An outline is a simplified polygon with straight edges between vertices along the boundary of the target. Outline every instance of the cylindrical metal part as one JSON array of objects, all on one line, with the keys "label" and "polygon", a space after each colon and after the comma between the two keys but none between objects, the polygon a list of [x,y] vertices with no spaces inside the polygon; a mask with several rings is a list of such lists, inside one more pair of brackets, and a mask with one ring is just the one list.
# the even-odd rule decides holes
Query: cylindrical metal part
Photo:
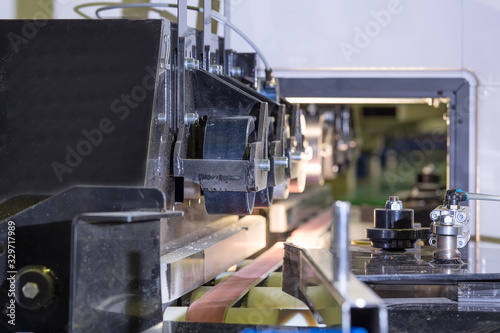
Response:
[{"label": "cylindrical metal part", "polygon": [[457,249],[457,237],[450,235],[441,235],[437,234],[437,248],[433,254],[434,259],[446,260],[461,259],[460,253]]},{"label": "cylindrical metal part", "polygon": [[350,269],[349,243],[349,233],[350,203],[341,201],[336,201],[334,204],[334,222],[332,228],[332,244],[334,263],[333,262],[334,276],[334,282],[345,283],[349,280]]},{"label": "cylindrical metal part", "polygon": [[481,194],[477,193],[473,193],[467,192],[468,200],[481,200],[496,201],[500,201],[500,196],[496,195]]}]

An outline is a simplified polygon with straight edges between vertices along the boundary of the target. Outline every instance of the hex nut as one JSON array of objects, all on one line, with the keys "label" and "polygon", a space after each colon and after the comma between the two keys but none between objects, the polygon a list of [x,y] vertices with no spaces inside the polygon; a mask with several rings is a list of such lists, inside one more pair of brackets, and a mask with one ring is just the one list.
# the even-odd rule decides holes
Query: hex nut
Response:
[{"label": "hex nut", "polygon": [[22,288],[22,292],[25,297],[29,299],[34,299],[40,292],[39,288],[37,283],[31,282],[27,282]]},{"label": "hex nut", "polygon": [[444,216],[443,220],[443,224],[448,225],[452,225],[453,223],[453,218],[451,216],[447,215],[448,216]]}]

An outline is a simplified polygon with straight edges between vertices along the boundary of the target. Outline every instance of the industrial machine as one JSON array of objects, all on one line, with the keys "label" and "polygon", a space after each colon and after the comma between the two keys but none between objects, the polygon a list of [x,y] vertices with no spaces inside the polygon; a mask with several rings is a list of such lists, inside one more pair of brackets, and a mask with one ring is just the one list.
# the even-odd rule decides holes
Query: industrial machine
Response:
[{"label": "industrial machine", "polygon": [[[496,197],[448,189],[443,203],[430,212],[429,221],[415,221],[414,214],[396,195],[390,197],[383,208],[375,208],[373,227],[366,228],[366,239],[352,242],[349,233],[351,204],[333,199],[329,183],[348,172],[357,161],[360,144],[354,126],[349,97],[377,98],[390,86],[390,98],[429,97],[456,105],[468,97],[467,84],[462,78],[402,78],[374,83],[369,77],[341,78],[276,77],[261,50],[229,19],[231,6],[224,6],[224,14],[212,9],[212,1],[204,0],[202,8],[188,6],[187,0],[180,0],[175,4],[141,3],[98,7],[95,20],[0,20],[0,94],[0,327],[2,332],[237,332],[272,331],[341,332],[440,331],[444,322],[454,332],[479,326],[490,332],[500,327],[497,291],[500,269],[495,262],[495,249],[484,249],[470,239],[476,222],[469,206],[459,204],[469,199],[492,199]],[[458,163],[462,156],[471,156],[467,137],[458,134],[470,120],[462,114],[449,114],[449,185],[468,188],[468,166]],[[174,9],[178,20],[154,19],[103,19],[105,10],[153,7]],[[238,33],[254,50],[250,52],[229,48],[230,29]],[[337,98],[347,96],[326,108],[308,109],[307,97]],[[201,30],[188,26],[188,9],[203,17]],[[212,32],[216,21],[224,27],[224,35]]]}]

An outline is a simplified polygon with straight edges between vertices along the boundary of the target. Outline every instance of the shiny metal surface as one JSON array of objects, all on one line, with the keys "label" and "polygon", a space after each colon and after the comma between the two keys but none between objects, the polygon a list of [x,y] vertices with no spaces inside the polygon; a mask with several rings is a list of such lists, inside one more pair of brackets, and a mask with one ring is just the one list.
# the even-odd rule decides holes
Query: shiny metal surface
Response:
[{"label": "shiny metal surface", "polygon": [[443,235],[437,234],[437,248],[434,252],[433,255],[435,259],[447,260],[451,260],[455,259],[460,260],[460,253],[457,249],[457,240],[456,236],[452,235]]},{"label": "shiny metal surface", "polygon": [[261,216],[248,216],[238,220],[237,216],[229,216],[185,235],[162,246],[161,269],[162,303],[167,303],[174,300],[208,281],[232,265],[250,256],[265,246],[265,218]]},{"label": "shiny metal surface", "polygon": [[[331,203],[332,199],[329,187],[317,187],[309,189],[306,196],[292,193],[287,200],[283,200],[275,201],[269,209],[269,231],[275,233],[283,233],[289,231],[298,226],[300,222],[305,221]],[[278,185],[275,190],[280,187]]]},{"label": "shiny metal surface", "polygon": [[362,281],[367,283],[388,284],[455,284],[461,281],[492,281],[500,279],[500,263],[498,259],[498,249],[492,248],[475,248],[475,242],[470,242],[468,254],[462,263],[450,264],[441,264],[433,260],[434,247],[426,246],[407,250],[403,252],[394,252],[374,249],[367,245],[361,245],[351,246],[351,265],[352,271]]},{"label": "shiny metal surface", "polygon": [[291,295],[300,299],[306,303],[310,309],[320,315],[326,325],[341,325],[343,332],[349,332],[351,328],[357,326],[366,328],[370,332],[388,332],[387,309],[382,300],[368,287],[350,273],[348,281],[344,284],[334,281],[333,257],[331,252],[325,249],[305,249],[285,242],[285,254],[283,272],[283,290]]},{"label": "shiny metal surface", "polygon": [[350,205],[348,202],[336,201],[333,206],[334,214],[333,227],[332,225],[333,235],[332,243],[333,261],[333,267],[334,281],[343,286],[348,282],[350,273],[349,244],[349,231]]},{"label": "shiny metal surface", "polygon": [[[232,306],[246,294],[250,288],[256,285],[271,273],[281,266],[283,261],[283,242],[277,242],[270,248],[260,255],[253,261],[217,285],[197,300],[189,307],[186,320],[194,322],[200,322],[223,323],[227,308]],[[311,219],[306,223],[295,230],[287,240],[289,242],[298,243],[308,246],[315,246],[319,237],[327,231],[331,223],[331,211],[326,211]]]}]

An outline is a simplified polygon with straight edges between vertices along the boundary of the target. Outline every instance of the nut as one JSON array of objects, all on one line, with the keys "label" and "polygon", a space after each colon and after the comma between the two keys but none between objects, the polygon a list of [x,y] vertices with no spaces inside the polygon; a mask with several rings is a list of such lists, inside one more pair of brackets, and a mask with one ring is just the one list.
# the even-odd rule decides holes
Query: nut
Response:
[{"label": "nut", "polygon": [[453,223],[453,218],[451,216],[447,215],[445,216],[444,216],[442,220],[442,224],[447,225],[452,225]]},{"label": "nut", "polygon": [[390,196],[386,203],[386,209],[395,210],[393,211],[398,211],[403,209],[403,206],[402,201],[400,201],[398,196]]},{"label": "nut", "polygon": [[22,292],[25,297],[29,299],[34,299],[40,292],[40,291],[37,284],[33,282],[27,282],[22,288]]}]

